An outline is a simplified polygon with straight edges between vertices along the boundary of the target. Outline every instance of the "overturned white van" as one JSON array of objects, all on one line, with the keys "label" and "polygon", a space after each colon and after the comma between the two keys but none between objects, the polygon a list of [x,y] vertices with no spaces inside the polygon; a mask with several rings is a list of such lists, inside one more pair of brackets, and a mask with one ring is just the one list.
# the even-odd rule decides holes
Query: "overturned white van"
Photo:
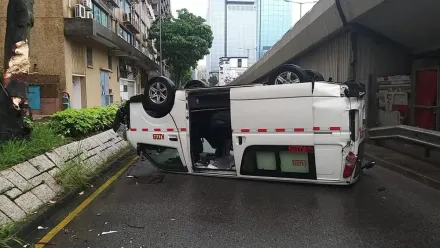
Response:
[{"label": "overturned white van", "polygon": [[143,95],[133,97],[121,108],[115,121],[114,129],[119,131],[137,150],[139,155],[147,158],[154,166],[164,171],[215,176],[346,185],[356,182],[363,169],[374,167],[374,162],[362,165],[365,124],[365,85],[353,82],[340,83],[326,82],[319,73],[305,70],[293,65],[284,65],[288,70],[280,71],[265,85],[253,85],[237,87],[208,87],[201,81],[190,81],[183,90],[175,90],[174,85],[168,78],[162,77],[153,78],[148,82]]}]

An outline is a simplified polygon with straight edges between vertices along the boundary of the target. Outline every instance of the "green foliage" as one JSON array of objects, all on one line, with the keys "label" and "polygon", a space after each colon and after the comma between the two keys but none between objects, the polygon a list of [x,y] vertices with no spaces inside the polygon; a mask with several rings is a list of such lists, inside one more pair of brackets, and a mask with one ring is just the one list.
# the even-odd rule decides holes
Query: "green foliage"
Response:
[{"label": "green foliage", "polygon": [[94,165],[96,169],[92,170],[86,162],[82,161],[80,157],[76,158],[64,165],[59,173],[55,177],[57,181],[63,188],[67,192],[75,190],[82,188],[91,186],[90,183],[92,180],[100,175],[100,171],[99,170],[100,166],[107,165],[127,153],[131,149],[128,147],[111,155],[106,159],[102,161],[99,165]]},{"label": "green foliage", "polygon": [[85,136],[85,135],[108,129],[111,125],[115,117],[118,107],[117,105],[111,105],[104,107],[97,107],[81,109],[69,109],[62,111],[56,113],[51,116],[51,126],[60,133],[67,136],[76,138]]},{"label": "green foliage", "polygon": [[211,86],[216,86],[214,85],[218,84],[219,81],[217,77],[215,76],[210,76],[210,79],[209,77],[208,82]]},{"label": "green foliage", "polygon": [[[202,59],[205,55],[209,54],[209,48],[211,48],[213,39],[213,34],[210,26],[206,24],[204,19],[191,13],[186,9],[177,10],[178,16],[177,18],[167,17],[162,20],[162,54],[163,58],[171,68],[171,70],[176,79],[176,85],[178,88],[188,70],[197,66],[197,62]],[[159,19],[155,21],[149,33],[149,39],[156,40],[156,46],[159,47]]]},{"label": "green foliage", "polygon": [[186,70],[183,75],[181,80],[182,82],[182,86],[192,79],[193,72],[190,68],[189,70]]},{"label": "green foliage", "polygon": [[2,170],[23,162],[27,160],[42,154],[52,149],[68,143],[70,139],[58,134],[55,129],[53,129],[49,123],[34,123],[33,126],[33,131],[29,140],[11,140],[5,143],[0,145],[0,170]]},{"label": "green foliage", "polygon": [[13,224],[10,224],[0,227],[0,247],[5,248],[11,248],[13,244],[23,246],[23,242],[19,239],[16,236],[16,228]]},{"label": "green foliage", "polygon": [[93,171],[88,169],[87,165],[82,160],[78,158],[71,161],[63,167],[63,169],[56,175],[56,179],[58,183],[62,186],[65,191],[67,192],[85,187],[90,186],[89,182],[95,177],[97,176],[97,173]]}]

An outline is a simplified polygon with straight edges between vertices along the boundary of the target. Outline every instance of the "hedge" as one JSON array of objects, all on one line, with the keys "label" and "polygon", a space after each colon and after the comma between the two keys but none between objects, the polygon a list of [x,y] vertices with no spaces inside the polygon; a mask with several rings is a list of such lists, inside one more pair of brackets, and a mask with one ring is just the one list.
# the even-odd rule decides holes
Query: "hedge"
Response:
[{"label": "hedge", "polygon": [[71,137],[76,138],[82,137],[91,134],[108,129],[110,128],[112,124],[118,109],[118,105],[111,105],[104,107],[98,107],[79,109],[69,109],[62,111],[56,113],[51,116],[51,121],[52,127],[56,129],[58,133]]}]

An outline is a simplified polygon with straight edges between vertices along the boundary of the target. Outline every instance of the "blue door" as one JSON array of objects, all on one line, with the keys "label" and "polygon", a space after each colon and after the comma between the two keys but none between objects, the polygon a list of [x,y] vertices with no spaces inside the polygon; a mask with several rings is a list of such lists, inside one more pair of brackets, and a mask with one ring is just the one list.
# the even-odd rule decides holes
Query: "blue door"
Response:
[{"label": "blue door", "polygon": [[28,86],[28,100],[29,106],[31,109],[32,110],[39,110],[41,109],[40,92],[40,86]]},{"label": "blue door", "polygon": [[109,104],[109,77],[108,72],[104,71],[102,71],[101,70],[100,75],[101,101],[101,106],[105,106]]}]

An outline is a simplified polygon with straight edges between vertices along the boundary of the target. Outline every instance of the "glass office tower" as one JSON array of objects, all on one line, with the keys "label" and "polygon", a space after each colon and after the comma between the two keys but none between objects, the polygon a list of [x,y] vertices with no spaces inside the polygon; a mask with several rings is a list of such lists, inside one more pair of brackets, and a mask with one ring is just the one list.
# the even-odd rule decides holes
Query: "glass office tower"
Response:
[{"label": "glass office tower", "polygon": [[253,1],[245,1],[241,0],[239,1],[228,0],[227,7],[226,24],[227,26],[226,31],[226,57],[248,57],[248,62],[251,66],[256,60],[256,22],[256,7]]},{"label": "glass office tower", "polygon": [[211,27],[214,37],[210,53],[207,57],[206,65],[207,73],[218,73],[219,69],[219,58],[225,56],[225,35],[226,27],[225,29],[226,11],[226,0],[209,0],[208,10],[207,17],[207,22]]},{"label": "glass office tower", "polygon": [[266,52],[292,27],[292,3],[286,2],[282,0],[256,0],[257,8],[257,59],[261,58],[264,54]]}]

